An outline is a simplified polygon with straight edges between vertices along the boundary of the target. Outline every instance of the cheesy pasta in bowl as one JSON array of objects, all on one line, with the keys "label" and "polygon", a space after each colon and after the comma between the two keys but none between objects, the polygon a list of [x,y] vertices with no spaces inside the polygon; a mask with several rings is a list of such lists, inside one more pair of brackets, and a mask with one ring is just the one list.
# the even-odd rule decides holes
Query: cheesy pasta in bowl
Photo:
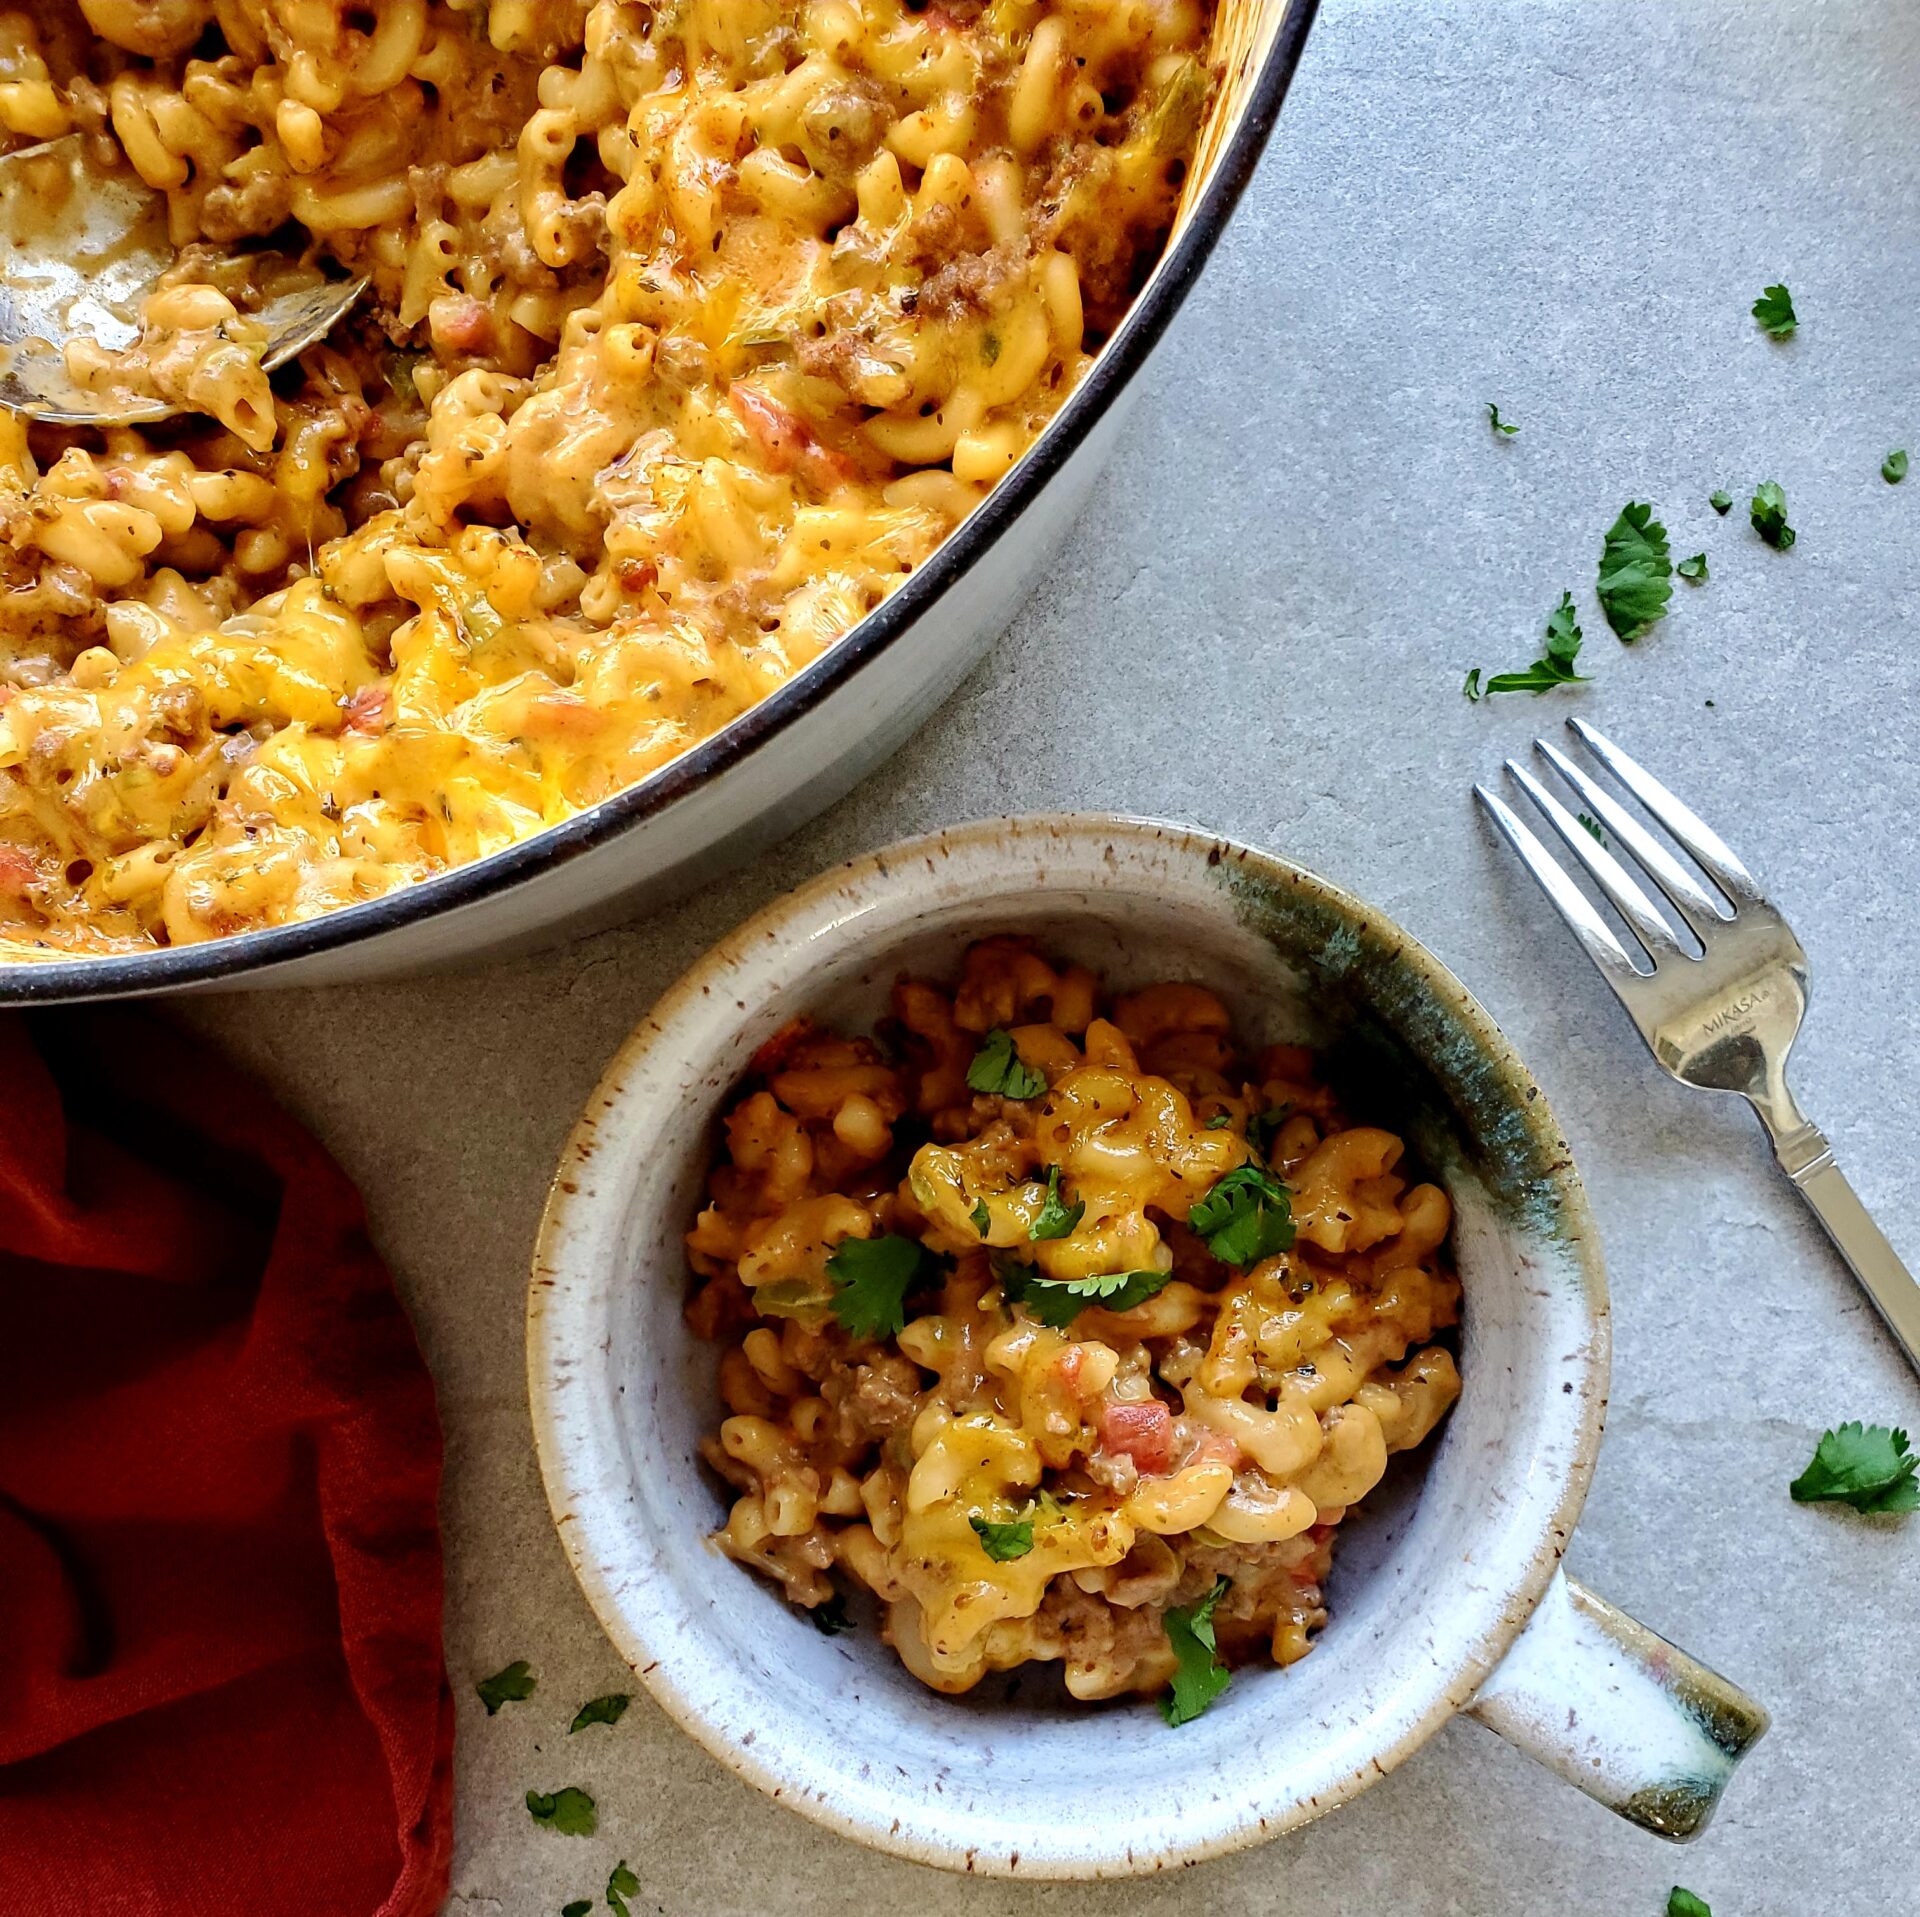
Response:
[{"label": "cheesy pasta in bowl", "polygon": [[[69,347],[69,378],[104,402],[169,416],[106,430],[0,415],[0,958],[109,961],[94,978],[173,981],[335,948],[329,915],[352,912],[370,935],[552,875],[546,917],[679,863],[731,829],[821,801],[923,714],[1003,620],[1049,529],[1012,522],[1043,497],[1053,531],[1084,483],[1083,436],[1163,326],[1245,174],[1292,66],[1308,7],[1271,0],[421,0],[89,0],[77,7],[27,0],[0,34],[0,149],[81,140],[162,195],[177,259],[124,351]],[[259,307],[301,277],[365,276],[360,307],[329,339],[269,374]],[[783,725],[819,714],[857,666],[900,642],[879,718],[848,703],[777,771],[742,763]],[[737,768],[739,794],[586,880],[548,874]],[[909,630],[990,547],[1009,574],[922,642]],[[230,961],[190,953],[227,938],[250,948]]]},{"label": "cheesy pasta in bowl", "polygon": [[1699,1828],[1765,1714],[1733,1686],[1558,1573],[1598,1444],[1607,1370],[1606,1294],[1589,1209],[1545,1100],[1479,1006],[1402,928],[1307,871],[1196,830],[1096,815],[986,821],[897,846],[821,875],[727,936],[654,1006],[607,1069],[559,1163],[532,1263],[527,1352],[535,1439],[559,1535],[591,1607],[656,1702],[722,1762],[789,1807],[876,1848],[965,1871],[1076,1879],[1153,1871],[1258,1841],[1337,1806],[1384,1775],[1462,1708],[1634,1822],[1673,1836]]},{"label": "cheesy pasta in bowl", "polygon": [[836,1574],[879,1596],[885,1637],[912,1673],[939,1692],[968,1691],[990,1672],[1056,1660],[1075,1699],[1158,1693],[1171,1724],[1197,1716],[1246,1656],[1296,1662],[1321,1624],[1335,1526],[1384,1477],[1390,1455],[1422,1444],[1459,1394],[1459,1371],[1439,1335],[1456,1323],[1459,1291],[1443,1256],[1451,1212],[1441,1189],[1408,1177],[1393,1133],[1350,1122],[1300,1046],[1240,1055],[1221,998],[1197,984],[1154,984],[1111,1000],[1085,967],[1054,965],[1028,941],[991,938],[966,950],[956,988],[900,979],[883,1029],[890,1048],[797,1024],[773,1036],[723,1122],[726,1148],[687,1246],[700,1286],[688,1309],[695,1331],[724,1343],[718,1386],[727,1414],[703,1454],[738,1495],[716,1542],[830,1624],[844,1615]]}]

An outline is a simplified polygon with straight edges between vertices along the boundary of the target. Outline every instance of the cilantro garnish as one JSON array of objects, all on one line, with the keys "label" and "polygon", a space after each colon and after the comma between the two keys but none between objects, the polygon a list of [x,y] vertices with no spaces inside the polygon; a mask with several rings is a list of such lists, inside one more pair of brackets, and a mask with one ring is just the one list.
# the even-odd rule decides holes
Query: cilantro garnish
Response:
[{"label": "cilantro garnish", "polygon": [[1478,702],[1482,695],[1480,687],[1481,669],[1476,667],[1467,673],[1462,688],[1463,695],[1471,703]]},{"label": "cilantro garnish", "polygon": [[847,1614],[844,1595],[836,1591],[832,1596],[818,1604],[803,1609],[805,1617],[822,1635],[831,1636],[850,1631],[855,1627]]},{"label": "cilantro garnish", "polygon": [[1172,1278],[1172,1271],[1144,1270],[1103,1275],[1077,1280],[1051,1280],[1027,1272],[1024,1268],[1009,1266],[998,1272],[1003,1294],[1010,1302],[1020,1303],[1032,1318],[1057,1330],[1069,1325],[1087,1306],[1096,1304],[1115,1312],[1131,1309],[1161,1291]]},{"label": "cilantro garnish", "polygon": [[967,1071],[966,1084],[975,1092],[1001,1095],[1017,1099],[1033,1098],[1047,1088],[1044,1075],[1027,1067],[1020,1059],[1010,1034],[1004,1028],[995,1028],[987,1034]]},{"label": "cilantro garnish", "polygon": [[1548,617],[1543,655],[1522,671],[1495,674],[1485,682],[1484,695],[1525,691],[1540,693],[1559,685],[1586,682],[1586,677],[1572,668],[1583,641],[1570,592],[1563,592],[1561,602]]},{"label": "cilantro garnish", "polygon": [[988,1236],[991,1226],[991,1217],[985,1199],[977,1200],[969,1215],[978,1235],[983,1239]]},{"label": "cilantro garnish", "polygon": [[610,1693],[591,1699],[578,1710],[569,1727],[569,1735],[594,1725],[614,1725],[625,1712],[631,1701],[630,1694]]},{"label": "cilantro garnish", "polygon": [[826,1271],[836,1288],[830,1306],[837,1321],[855,1338],[880,1339],[897,1335],[905,1327],[904,1299],[920,1283],[931,1260],[918,1241],[895,1234],[870,1239],[846,1238],[826,1260]]},{"label": "cilantro garnish", "polygon": [[536,1823],[569,1836],[592,1836],[598,1826],[594,1798],[576,1787],[565,1787],[555,1793],[547,1794],[531,1791],[526,1793],[525,1804]]},{"label": "cilantro garnish", "polygon": [[1607,843],[1604,829],[1597,820],[1587,813],[1583,811],[1577,814],[1578,823],[1597,841],[1603,845]]},{"label": "cilantro garnish", "polygon": [[1762,329],[1775,339],[1789,338],[1797,329],[1797,316],[1786,284],[1776,284],[1765,288],[1750,310]]},{"label": "cilantro garnish", "polygon": [[1283,1102],[1253,1115],[1248,1119],[1245,1135],[1250,1145],[1264,1157],[1269,1153],[1275,1135],[1291,1111],[1290,1102]]},{"label": "cilantro garnish", "polygon": [[1675,569],[1679,577],[1695,583],[1704,583],[1710,578],[1706,553],[1702,552],[1678,562]]},{"label": "cilantro garnish", "polygon": [[968,1522],[978,1538],[987,1557],[994,1562],[1012,1561],[1030,1553],[1033,1547],[1033,1521],[1031,1517],[1007,1522],[998,1522],[971,1515]]},{"label": "cilantro garnish", "polygon": [[1189,1213],[1189,1226],[1204,1238],[1211,1254],[1225,1263],[1244,1268],[1292,1247],[1295,1236],[1288,1189],[1260,1164],[1246,1164],[1224,1175]]},{"label": "cilantro garnish", "polygon": [[570,1902],[562,1907],[561,1917],[586,1917],[592,1908],[592,1899],[578,1899]]},{"label": "cilantro garnish", "polygon": [[1731,496],[1723,489],[1716,489],[1709,497],[1709,503],[1717,514],[1724,516],[1728,513],[1733,502]]},{"label": "cilantro garnish", "polygon": [[1666,1917],[1713,1917],[1710,1908],[1705,1901],[1689,1890],[1675,1885],[1671,1890],[1666,1909]]},{"label": "cilantro garnish", "polygon": [[1070,1207],[1062,1199],[1060,1187],[1060,1169],[1057,1165],[1049,1167],[1046,1197],[1040,1212],[1028,1230],[1030,1242],[1064,1238],[1072,1233],[1085,1212],[1085,1200],[1078,1201]]},{"label": "cilantro garnish", "polygon": [[1907,1431],[1852,1421],[1824,1433],[1809,1464],[1789,1488],[1796,1502],[1840,1501],[1863,1513],[1894,1513],[1920,1509],[1920,1457],[1910,1451]]},{"label": "cilantro garnish", "polygon": [[638,1877],[622,1859],[610,1874],[605,1895],[610,1910],[618,1917],[631,1917],[630,1909],[626,1901],[628,1897],[639,1895],[641,1888]]},{"label": "cilantro garnish", "polygon": [[1227,1112],[1220,1112],[1208,1118],[1205,1122],[1204,1128],[1209,1130],[1226,1128],[1231,1122],[1231,1114]]},{"label": "cilantro garnish", "polygon": [[1518,425],[1502,422],[1497,404],[1487,402],[1487,409],[1490,425],[1493,432],[1505,436],[1512,436],[1519,431]]},{"label": "cilantro garnish", "polygon": [[1753,496],[1750,508],[1751,525],[1765,542],[1781,550],[1789,549],[1795,542],[1798,535],[1786,520],[1787,505],[1784,490],[1775,481],[1761,483]]},{"label": "cilantro garnish", "polygon": [[1665,615],[1672,593],[1669,541],[1664,527],[1653,519],[1650,504],[1629,501],[1605,536],[1598,572],[1597,593],[1611,629],[1625,644],[1637,640]]},{"label": "cilantro garnish", "polygon": [[538,1683],[526,1660],[516,1660],[492,1676],[478,1681],[475,1688],[489,1716],[495,1715],[504,1703],[525,1700],[533,1695]]},{"label": "cilantro garnish", "polygon": [[1881,475],[1888,484],[1899,484],[1906,478],[1909,470],[1909,454],[1904,450],[1895,450],[1888,453],[1881,467]]},{"label": "cilantro garnish", "polygon": [[394,351],[388,355],[383,371],[387,385],[397,400],[408,406],[419,405],[420,397],[416,382],[416,369],[431,357],[427,353]]},{"label": "cilantro garnish", "polygon": [[1219,1662],[1212,1615],[1220,1599],[1230,1588],[1230,1580],[1222,1575],[1207,1595],[1191,1606],[1169,1609],[1164,1616],[1164,1629],[1177,1661],[1167,1693],[1160,1698],[1160,1707],[1168,1725],[1177,1728],[1201,1714],[1228,1686],[1231,1673]]}]

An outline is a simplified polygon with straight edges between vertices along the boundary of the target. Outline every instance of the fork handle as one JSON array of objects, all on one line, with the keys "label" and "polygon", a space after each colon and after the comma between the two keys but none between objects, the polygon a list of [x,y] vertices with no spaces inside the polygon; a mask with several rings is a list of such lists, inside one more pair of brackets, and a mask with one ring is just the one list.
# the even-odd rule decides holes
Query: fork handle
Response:
[{"label": "fork handle", "polygon": [[1897,1340],[1913,1368],[1920,1373],[1920,1285],[1904,1265],[1834,1161],[1831,1145],[1815,1126],[1803,1124],[1774,1140],[1780,1163]]}]

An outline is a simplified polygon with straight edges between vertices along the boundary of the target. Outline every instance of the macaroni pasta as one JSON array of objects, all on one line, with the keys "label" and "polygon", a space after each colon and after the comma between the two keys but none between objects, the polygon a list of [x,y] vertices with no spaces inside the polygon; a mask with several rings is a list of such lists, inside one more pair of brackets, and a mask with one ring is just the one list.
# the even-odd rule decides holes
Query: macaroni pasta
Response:
[{"label": "macaroni pasta", "polygon": [[[129,354],[75,349],[75,379],[188,410],[140,431],[51,429],[0,415],[0,948],[16,956],[174,945],[316,915],[500,849],[619,791],[744,712],[846,632],[933,552],[1057,411],[1161,250],[1210,95],[1211,0],[84,0],[0,13],[0,137],[16,147],[71,132],[99,142],[163,195],[180,257]],[[305,273],[367,273],[373,288],[352,323],[275,375],[261,371],[262,243]]]},{"label": "macaroni pasta", "polygon": [[1243,1062],[1222,1002],[1200,987],[1168,983],[1106,1002],[1095,978],[1007,938],[971,948],[956,991],[903,980],[881,1046],[796,1026],[765,1047],[725,1124],[726,1148],[687,1244],[698,1285],[687,1311],[695,1330],[719,1341],[722,1419],[705,1456],[737,1494],[717,1542],[807,1608],[832,1603],[837,1576],[877,1596],[888,1640],[914,1676],[946,1693],[1035,1660],[1058,1661],[1074,1698],[1159,1692],[1177,1671],[1179,1619],[1207,1600],[1221,1658],[1295,1661],[1323,1620],[1333,1530],[1401,1452],[1422,1443],[1458,1396],[1459,1372],[1437,1335],[1456,1322],[1460,1290],[1445,1258],[1451,1208],[1441,1189],[1406,1178],[1397,1136],[1348,1121],[1303,1050],[1275,1046]]}]

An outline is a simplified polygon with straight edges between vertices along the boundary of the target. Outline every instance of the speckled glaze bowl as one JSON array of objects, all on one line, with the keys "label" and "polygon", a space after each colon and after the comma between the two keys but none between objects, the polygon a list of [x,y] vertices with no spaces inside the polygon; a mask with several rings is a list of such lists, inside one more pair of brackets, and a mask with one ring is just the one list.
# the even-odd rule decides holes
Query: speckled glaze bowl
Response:
[{"label": "speckled glaze bowl", "polygon": [[[557,1170],[533,1262],[527,1347],[535,1438],[559,1534],[594,1612],[660,1705],[725,1765],[815,1821],[899,1856],[970,1871],[1075,1879],[1151,1872],[1251,1844],[1327,1812],[1381,1778],[1462,1709],[1645,1829],[1681,1839],[1698,1832],[1766,1715],[1740,1691],[1563,1576],[1558,1567],[1590,1480],[1608,1385],[1608,1301],[1592,1219],[1566,1146],[1534,1082],[1482,1010],[1428,951],[1372,908],[1286,861],[1182,827],[1100,815],[982,821],[909,842],[826,873],[736,929],[663,997],[614,1058]],[[1405,1460],[1341,1528],[1325,1628],[1310,1656],[1287,1670],[1246,1668],[1207,1714],[1175,1732],[1138,1700],[1089,1708],[1035,1681],[950,1700],[923,1689],[870,1632],[824,1638],[762,1581],[706,1543],[726,1507],[695,1446],[717,1420],[716,1352],[685,1329],[683,1235],[696,1209],[718,1115],[757,1046],[798,1013],[867,1028],[899,973],[949,974],[972,938],[1023,930],[1124,986],[1164,977],[1198,979],[1224,994],[1248,1037],[1322,1045],[1368,1118],[1399,1127],[1452,1193],[1465,1306],[1461,1399],[1432,1445]]]}]

